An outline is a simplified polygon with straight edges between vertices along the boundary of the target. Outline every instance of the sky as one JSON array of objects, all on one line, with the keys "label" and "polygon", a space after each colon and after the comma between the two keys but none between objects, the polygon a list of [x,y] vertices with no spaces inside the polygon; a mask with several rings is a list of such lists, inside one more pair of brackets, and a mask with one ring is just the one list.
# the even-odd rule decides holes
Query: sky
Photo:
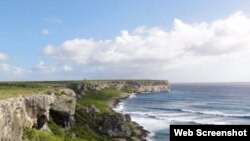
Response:
[{"label": "sky", "polygon": [[45,0],[41,1],[35,0],[24,0],[21,2],[17,0],[0,0],[0,81],[76,80],[85,79],[157,79],[168,80],[171,82],[250,82],[250,0],[245,0],[238,1],[234,0],[121,0],[60,0]]}]

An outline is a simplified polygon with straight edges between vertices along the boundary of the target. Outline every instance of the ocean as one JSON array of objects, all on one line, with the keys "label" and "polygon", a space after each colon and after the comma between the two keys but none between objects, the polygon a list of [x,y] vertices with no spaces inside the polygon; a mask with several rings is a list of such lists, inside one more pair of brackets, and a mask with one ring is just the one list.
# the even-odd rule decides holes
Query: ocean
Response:
[{"label": "ocean", "polygon": [[115,110],[122,113],[130,114],[133,121],[137,122],[150,132],[148,140],[153,141],[169,141],[169,125],[172,124],[242,124],[250,124],[250,83],[200,83],[202,84],[197,83],[193,84],[172,84],[170,92],[149,93],[137,94],[132,94],[129,99],[123,100]]}]

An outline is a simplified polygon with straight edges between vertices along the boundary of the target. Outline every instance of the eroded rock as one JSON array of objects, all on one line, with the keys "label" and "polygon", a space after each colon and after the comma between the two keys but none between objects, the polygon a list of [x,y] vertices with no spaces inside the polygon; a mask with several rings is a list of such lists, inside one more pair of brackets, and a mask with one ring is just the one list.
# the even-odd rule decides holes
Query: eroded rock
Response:
[{"label": "eroded rock", "polygon": [[55,122],[56,123],[62,127],[65,128],[69,128],[72,124],[74,120],[74,116],[76,103],[76,96],[75,92],[69,89],[62,89],[58,91],[59,95],[55,95],[54,98],[55,99],[50,110],[50,114]]},{"label": "eroded rock", "polygon": [[103,118],[103,123],[101,127],[101,132],[111,137],[120,137],[124,138],[129,137],[131,133],[127,123],[124,116],[121,114],[116,114],[112,115],[105,115]]},{"label": "eroded rock", "polygon": [[52,96],[46,95],[33,95],[29,96],[26,96],[14,98],[4,99],[6,100],[0,100],[0,130],[1,128],[0,136],[0,140],[3,141],[20,141],[21,139],[22,132],[24,128],[30,128],[34,127],[38,128],[42,128],[47,121],[49,114],[50,105],[54,102],[54,98]]}]

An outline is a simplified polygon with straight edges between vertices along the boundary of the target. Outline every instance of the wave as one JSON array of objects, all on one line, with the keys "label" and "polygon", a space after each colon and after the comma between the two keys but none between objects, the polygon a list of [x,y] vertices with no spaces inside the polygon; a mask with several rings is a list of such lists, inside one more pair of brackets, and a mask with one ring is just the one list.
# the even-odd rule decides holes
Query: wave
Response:
[{"label": "wave", "polygon": [[173,125],[173,124],[176,125],[181,124],[192,125],[197,124],[195,125],[204,124],[218,125],[221,124],[231,124],[231,123],[225,120],[222,119],[224,118],[211,118],[197,119],[196,116],[185,116],[167,117],[163,117],[153,116],[147,113],[144,114],[149,116],[141,116],[131,115],[132,120],[138,123],[144,127],[151,132],[155,132],[161,130],[168,130],[170,124]]},{"label": "wave", "polygon": [[[122,113],[130,114],[133,121],[137,122],[138,123],[143,126],[146,130],[150,131],[151,137],[154,136],[153,134],[154,134],[160,130],[169,130],[169,125],[176,125],[180,124],[193,125],[208,124],[215,125],[236,124],[246,124],[240,122],[241,120],[240,119],[228,120],[227,119],[229,118],[222,116],[207,116],[208,113],[201,115],[197,115],[196,113],[198,112],[194,111],[189,111],[185,109],[169,109],[170,111],[179,111],[178,112],[170,112],[154,111],[153,110],[149,111],[122,111]],[[210,115],[217,114],[219,113],[209,113]],[[184,112],[179,112],[180,111],[182,111]]]},{"label": "wave", "polygon": [[159,110],[173,111],[176,112],[189,113],[203,115],[221,116],[222,117],[231,117],[246,118],[250,118],[250,113],[224,113],[220,111],[197,111],[185,109],[177,109],[179,108],[175,109],[167,108],[149,107],[146,107],[144,108]]},{"label": "wave", "polygon": [[133,93],[129,95],[129,99],[135,98],[136,97],[136,93]]},{"label": "wave", "polygon": [[120,103],[114,108],[112,109],[117,112],[122,112],[125,108],[124,109],[124,104],[122,102]]},{"label": "wave", "polygon": [[177,109],[165,108],[151,107],[144,107],[148,109],[162,110],[172,111],[179,112],[185,112],[181,109]]},{"label": "wave", "polygon": [[185,112],[192,113],[202,115],[209,115],[223,117],[229,117],[244,118],[250,118],[250,113],[240,114],[242,113],[226,113],[219,111],[200,111],[184,110],[185,109],[181,110]]}]

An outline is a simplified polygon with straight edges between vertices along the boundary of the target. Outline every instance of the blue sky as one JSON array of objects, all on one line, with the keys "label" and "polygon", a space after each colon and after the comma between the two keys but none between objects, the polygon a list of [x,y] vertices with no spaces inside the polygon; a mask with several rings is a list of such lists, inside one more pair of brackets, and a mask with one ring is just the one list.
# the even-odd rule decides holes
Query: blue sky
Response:
[{"label": "blue sky", "polygon": [[[215,57],[210,55],[208,60],[204,59],[208,55],[202,55],[205,57],[193,56],[192,60],[205,60],[204,62],[194,63],[188,63],[183,66],[177,65],[181,62],[190,59],[190,55],[181,60],[181,54],[175,54],[181,50],[166,49],[166,53],[161,55],[169,57],[156,57],[159,51],[165,51],[163,48],[170,42],[159,44],[147,44],[149,37],[158,37],[158,33],[162,32],[169,34],[178,30],[174,28],[178,23],[179,18],[181,25],[185,24],[199,29],[200,25],[205,22],[210,30],[213,22],[220,20],[225,20],[236,13],[242,11],[240,15],[247,18],[250,13],[250,0],[244,0],[239,1],[231,0],[128,0],[108,0],[104,1],[98,0],[66,0],[62,1],[54,0],[45,0],[41,1],[27,0],[19,1],[15,0],[2,0],[0,3],[0,19],[0,79],[4,81],[13,80],[32,80],[81,79],[84,77],[92,79],[169,79],[174,82],[219,81],[250,81],[250,75],[246,72],[250,69],[246,66],[248,62],[237,61],[234,63],[243,69],[233,71],[222,77],[218,71],[210,72],[216,76],[212,79],[206,69],[201,72],[198,71],[205,63],[209,63],[213,64]],[[133,46],[136,41],[137,36],[142,40],[142,44],[134,47],[129,51],[124,47],[118,46]],[[163,36],[159,35],[162,40],[170,40],[170,36]],[[152,48],[154,55],[144,51]],[[188,41],[196,42],[199,38],[194,37]],[[229,66],[221,67],[221,72],[226,71],[222,68],[232,69]],[[198,76],[192,77],[189,76],[196,71]],[[116,40],[119,36],[123,39],[122,43]],[[141,29],[144,27],[143,31],[137,34],[136,30]],[[249,45],[241,40],[236,43]],[[236,73],[243,73],[244,75],[236,77]],[[226,60],[235,60],[235,58],[222,58]],[[99,43],[108,40],[112,43]],[[216,71],[219,65],[213,66]],[[66,45],[62,45],[66,41],[70,42]],[[214,47],[209,46],[207,52]],[[243,20],[242,25],[249,20]],[[216,56],[219,61],[218,57],[224,57],[225,55]],[[184,46],[189,49],[185,41]],[[221,50],[214,51],[218,54]],[[135,37],[132,41],[129,37]],[[126,31],[128,33],[128,39],[126,36]],[[185,55],[191,53],[186,51]],[[54,49],[49,51],[48,48]],[[233,18],[237,19],[237,15]],[[166,66],[174,66],[169,68]],[[165,74],[162,76],[158,74]]]}]

